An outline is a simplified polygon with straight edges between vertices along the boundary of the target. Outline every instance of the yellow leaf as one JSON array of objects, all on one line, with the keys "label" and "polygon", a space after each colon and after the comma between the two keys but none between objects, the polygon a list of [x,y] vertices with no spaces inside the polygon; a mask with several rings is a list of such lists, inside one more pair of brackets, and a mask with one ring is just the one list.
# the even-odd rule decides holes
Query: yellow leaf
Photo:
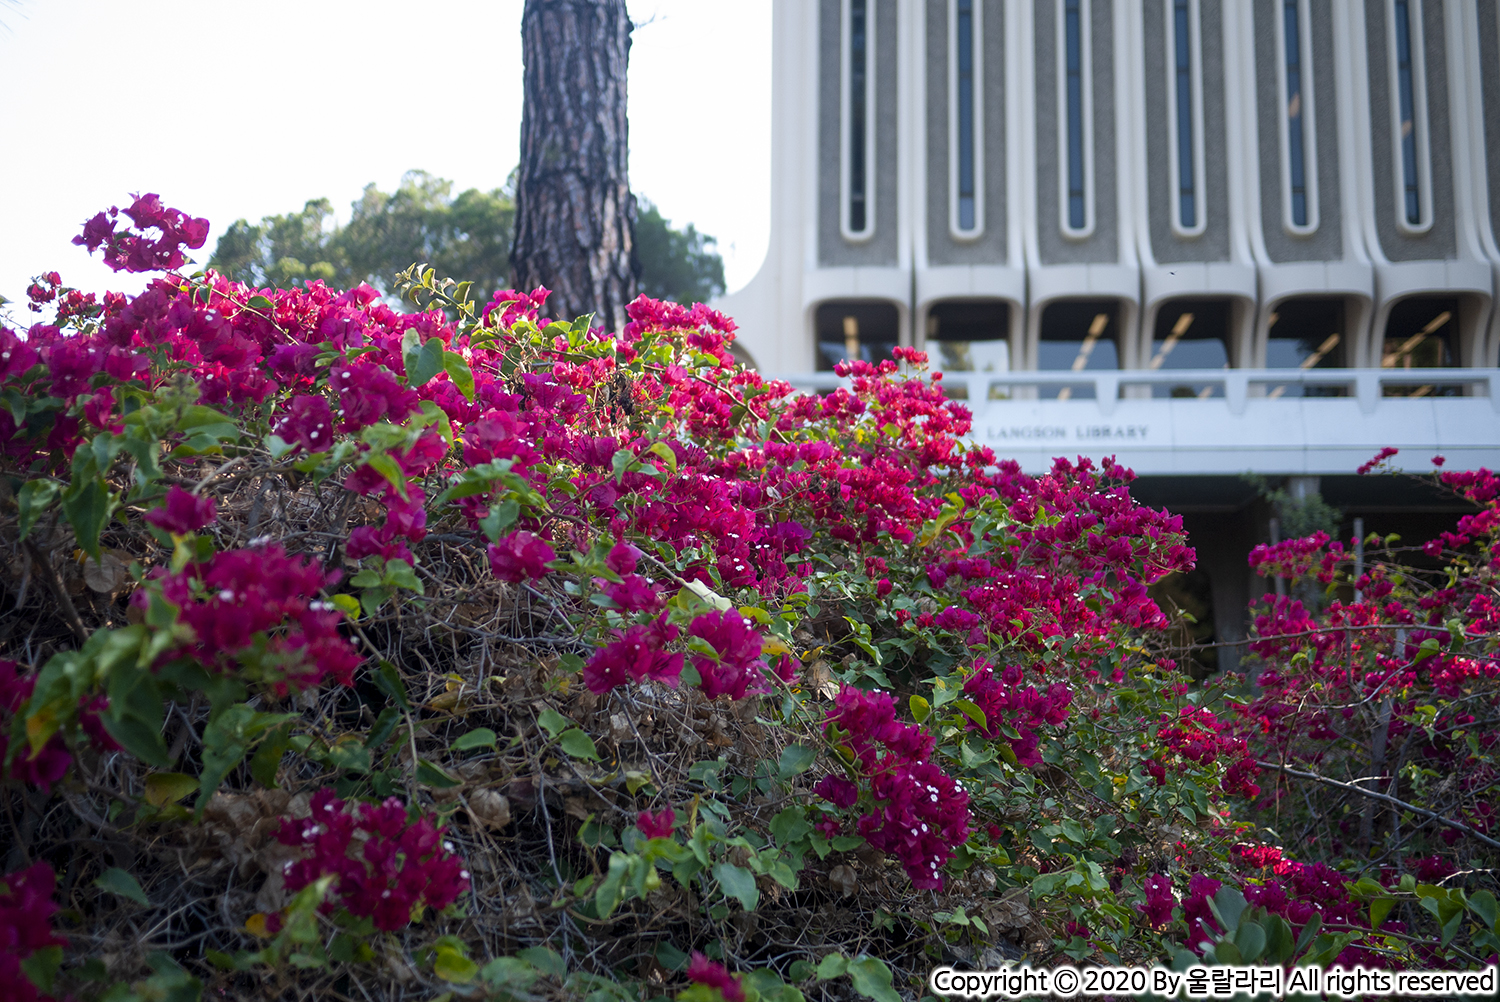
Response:
[{"label": "yellow leaf", "polygon": [[152,806],[161,807],[180,800],[199,788],[198,779],[179,773],[153,773],[145,779],[145,798]]},{"label": "yellow leaf", "polygon": [[762,653],[773,656],[791,655],[792,651],[782,639],[772,634],[768,634],[762,637]]},{"label": "yellow leaf", "polygon": [[245,924],[246,931],[259,938],[269,938],[273,934],[267,929],[267,914],[257,912],[251,915],[247,920]]},{"label": "yellow leaf", "polygon": [[44,707],[26,718],[26,732],[31,751],[31,757],[35,758],[59,729],[60,721],[50,707]]}]

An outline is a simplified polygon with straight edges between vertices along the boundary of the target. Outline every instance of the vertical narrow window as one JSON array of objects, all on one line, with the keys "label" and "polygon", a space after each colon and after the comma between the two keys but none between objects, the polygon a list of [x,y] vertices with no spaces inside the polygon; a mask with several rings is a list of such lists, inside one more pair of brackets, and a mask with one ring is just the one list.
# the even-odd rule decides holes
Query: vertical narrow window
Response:
[{"label": "vertical narrow window", "polygon": [[1204,161],[1199,0],[1163,0],[1165,16],[1167,133],[1169,218],[1172,230],[1177,237],[1191,239],[1203,233],[1206,227],[1207,207],[1204,189]]},{"label": "vertical narrow window", "polygon": [[1189,0],[1173,0],[1172,23],[1175,112],[1178,219],[1181,229],[1190,230],[1197,228],[1199,212],[1194,152],[1192,65],[1192,45]]},{"label": "vertical narrow window", "polygon": [[1057,60],[1058,164],[1060,219],[1061,232],[1066,238],[1083,240],[1092,234],[1094,224],[1091,47],[1091,0],[1056,0],[1057,22],[1056,42]]},{"label": "vertical narrow window", "polygon": [[1407,226],[1418,227],[1422,221],[1422,202],[1418,171],[1418,141],[1416,115],[1416,100],[1409,0],[1394,0],[1394,30],[1396,54],[1396,82],[1398,94],[1399,143],[1402,178],[1402,209]]},{"label": "vertical narrow window", "polygon": [[950,231],[956,239],[970,240],[979,236],[983,228],[983,132],[982,119],[983,97],[981,0],[949,0],[949,33]]},{"label": "vertical narrow window", "polygon": [[1299,0],[1284,0],[1284,10],[1287,142],[1288,147],[1290,211],[1293,225],[1306,228],[1309,219],[1307,195],[1304,142],[1301,41]]},{"label": "vertical narrow window", "polygon": [[974,69],[973,0],[957,0],[957,88],[958,138],[958,230],[971,232],[975,226]]},{"label": "vertical narrow window", "polygon": [[1087,225],[1084,135],[1084,86],[1081,0],[1064,0],[1064,32],[1066,95],[1066,110],[1067,228],[1076,231],[1086,230]]},{"label": "vertical narrow window", "polygon": [[1311,54],[1311,23],[1309,0],[1278,0],[1281,9],[1277,27],[1279,55],[1282,71],[1278,82],[1284,119],[1281,141],[1282,163],[1282,189],[1285,229],[1295,235],[1308,235],[1318,228],[1315,108]]},{"label": "vertical narrow window", "polygon": [[843,148],[841,154],[843,169],[843,231],[847,239],[865,239],[873,233],[874,220],[873,149],[874,144],[873,105],[874,101],[873,70],[874,0],[844,0]]}]

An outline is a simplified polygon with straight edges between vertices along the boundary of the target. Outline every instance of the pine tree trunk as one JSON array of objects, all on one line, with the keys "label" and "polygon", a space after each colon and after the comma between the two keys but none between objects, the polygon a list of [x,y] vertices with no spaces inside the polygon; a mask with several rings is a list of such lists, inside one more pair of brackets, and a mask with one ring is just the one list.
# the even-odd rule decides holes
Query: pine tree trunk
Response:
[{"label": "pine tree trunk", "polygon": [[525,291],[540,285],[553,290],[546,309],[553,318],[568,320],[591,312],[599,325],[618,331],[626,321],[625,306],[636,296],[638,269],[634,247],[635,201],[629,190],[627,164],[626,76],[631,27],[624,0],[526,0],[523,16],[524,103],[516,194],[517,212],[512,258],[514,286]]}]

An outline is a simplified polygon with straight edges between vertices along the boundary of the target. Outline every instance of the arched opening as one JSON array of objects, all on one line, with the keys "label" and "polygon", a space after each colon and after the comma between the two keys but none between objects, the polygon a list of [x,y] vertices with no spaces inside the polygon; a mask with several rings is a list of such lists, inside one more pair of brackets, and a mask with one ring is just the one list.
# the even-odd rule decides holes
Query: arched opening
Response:
[{"label": "arched opening", "polygon": [[[1073,371],[1077,372],[1119,369],[1121,353],[1118,344],[1119,324],[1119,303],[1114,300],[1083,299],[1058,301],[1046,306],[1042,312],[1037,350],[1037,368],[1041,371]],[[1094,386],[1088,382],[1075,385],[1040,387],[1039,394],[1042,399],[1091,399],[1095,397]]]},{"label": "arched opening", "polygon": [[818,371],[831,371],[838,362],[859,359],[872,363],[894,358],[893,350],[899,343],[899,311],[892,302],[878,300],[840,300],[822,303],[815,309],[816,361]]},{"label": "arched opening", "polygon": [[[1335,297],[1297,297],[1280,302],[1268,319],[1266,367],[1272,369],[1335,369],[1348,367],[1349,345],[1345,300]],[[1271,398],[1344,396],[1348,394],[1347,386],[1322,386],[1297,383],[1271,383],[1266,395]]]},{"label": "arched opening", "polygon": [[[1389,369],[1416,369],[1456,367],[1459,363],[1459,327],[1460,305],[1457,297],[1417,296],[1401,300],[1391,308],[1381,344],[1379,367]],[[1435,385],[1386,385],[1383,390],[1385,396],[1462,396],[1463,387]]]},{"label": "arched opening", "polygon": [[[1152,370],[1209,370],[1230,368],[1230,302],[1223,299],[1177,299],[1164,304],[1158,309],[1147,367]],[[1151,385],[1152,397],[1208,398],[1223,395],[1222,383],[1205,381],[1177,384],[1155,383]]]},{"label": "arched opening", "polygon": [[937,303],[930,308],[926,323],[926,346],[934,368],[947,372],[1006,372],[1009,368],[1010,304],[1000,300],[950,300]]}]

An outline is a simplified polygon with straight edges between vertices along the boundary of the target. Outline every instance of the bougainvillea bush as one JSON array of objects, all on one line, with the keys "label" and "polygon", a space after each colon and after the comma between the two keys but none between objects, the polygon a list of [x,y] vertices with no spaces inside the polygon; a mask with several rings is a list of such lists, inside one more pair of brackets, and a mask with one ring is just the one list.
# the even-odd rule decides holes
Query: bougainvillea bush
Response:
[{"label": "bougainvillea bush", "polygon": [[[1355,602],[1274,603],[1257,622],[1255,677],[1191,682],[1167,649],[1170,622],[1147,586],[1194,561],[1178,519],[1132,501],[1127,469],[1061,460],[1041,477],[966,441],[971,420],[918,353],[842,367],[843,389],[807,396],[734,365],[732,321],[709,309],[638,300],[623,331],[538,318],[547,291],[501,291],[477,303],[468,287],[415,267],[402,276],[402,311],[367,289],[254,290],[213,275],[164,271],[137,297],[79,292],[49,272],[30,289],[30,316],[0,328],[0,534],[7,558],[0,632],[5,875],[0,887],[0,986],[5,997],[141,999],[211,997],[752,999],[916,997],[936,963],[1364,962],[1475,965],[1494,952],[1493,848],[1495,480],[1483,472],[1450,481],[1482,507],[1442,545],[1437,583],[1371,556]],[[208,227],[151,195],[94,217],[78,239],[119,270],[181,269]],[[1334,592],[1350,583],[1349,554],[1318,538],[1255,555],[1283,578],[1315,573]],[[1385,728],[1381,807],[1339,783],[1367,779],[1368,721]]]}]

